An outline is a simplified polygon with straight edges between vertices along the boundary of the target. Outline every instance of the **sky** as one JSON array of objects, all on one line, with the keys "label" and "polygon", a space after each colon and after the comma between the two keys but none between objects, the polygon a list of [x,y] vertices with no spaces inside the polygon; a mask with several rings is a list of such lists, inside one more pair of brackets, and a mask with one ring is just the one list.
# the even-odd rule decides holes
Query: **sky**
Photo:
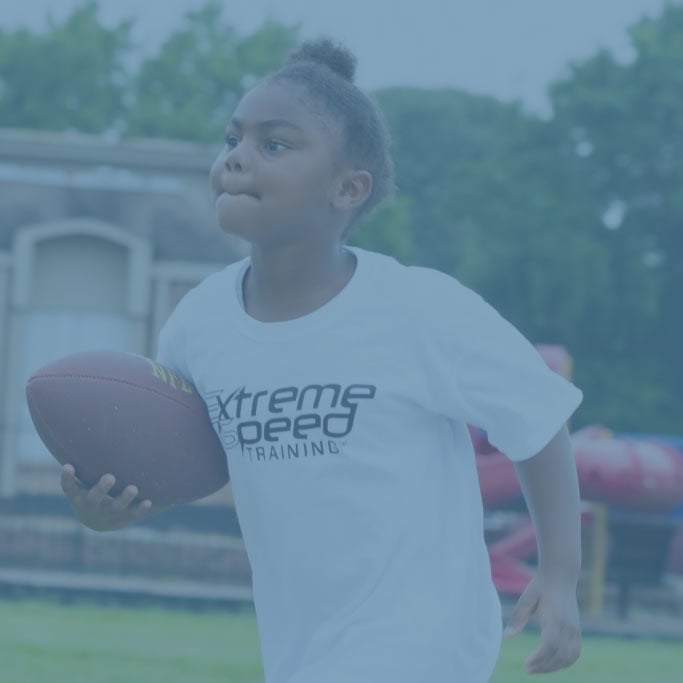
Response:
[{"label": "sky", "polygon": [[[224,0],[225,16],[238,30],[246,33],[255,30],[269,17],[290,25],[299,24],[302,38],[331,37],[348,45],[358,56],[357,83],[368,90],[389,86],[451,87],[494,96],[504,100],[521,100],[527,109],[542,114],[548,112],[547,85],[566,74],[570,64],[584,60],[601,48],[610,49],[621,61],[631,57],[627,28],[644,16],[658,16],[668,0]],[[135,38],[152,53],[181,22],[186,11],[205,5],[205,0],[100,0],[100,15],[104,24],[113,24],[125,18],[135,19]],[[61,21],[81,0],[1,0],[0,29],[11,30],[23,26],[39,30],[45,27],[48,13]],[[683,0],[669,0],[680,5]]]}]

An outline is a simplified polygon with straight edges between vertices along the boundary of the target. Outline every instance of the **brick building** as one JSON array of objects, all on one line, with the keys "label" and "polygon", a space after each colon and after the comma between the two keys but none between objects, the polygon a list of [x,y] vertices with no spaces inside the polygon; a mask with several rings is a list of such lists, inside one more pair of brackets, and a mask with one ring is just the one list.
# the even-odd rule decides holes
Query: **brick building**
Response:
[{"label": "brick building", "polygon": [[32,370],[62,355],[86,349],[105,348],[154,355],[158,330],[181,295],[208,274],[245,254],[245,245],[220,233],[215,223],[208,188],[208,171],[217,149],[172,141],[115,141],[79,134],[0,130],[0,500],[23,493],[56,492],[56,466],[35,433],[24,400],[24,386]]},{"label": "brick building", "polygon": [[70,512],[59,485],[59,466],[36,435],[25,401],[25,384],[32,371],[63,355],[87,349],[125,350],[153,357],[159,329],[181,296],[208,274],[247,254],[246,245],[221,233],[216,226],[209,194],[208,171],[217,149],[172,141],[117,141],[86,135],[0,129],[0,593],[44,592],[81,593],[123,598],[225,604],[250,602],[250,571],[237,524],[229,485],[209,497],[121,531],[103,535],[81,525]]}]

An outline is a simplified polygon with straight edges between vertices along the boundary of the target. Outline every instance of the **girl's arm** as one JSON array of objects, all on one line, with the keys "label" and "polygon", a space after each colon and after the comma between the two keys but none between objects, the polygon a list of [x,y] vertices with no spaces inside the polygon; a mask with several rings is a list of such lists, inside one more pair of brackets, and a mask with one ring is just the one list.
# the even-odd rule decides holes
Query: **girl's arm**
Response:
[{"label": "girl's arm", "polygon": [[553,439],[535,456],[515,464],[517,475],[535,528],[538,550],[538,573],[519,599],[505,632],[507,636],[515,635],[522,630],[532,615],[536,615],[541,625],[541,637],[539,647],[527,661],[527,670],[531,673],[549,672],[574,664],[580,653],[581,633],[578,605],[576,594],[581,562],[581,521],[579,487],[575,459],[567,430],[564,426]]}]

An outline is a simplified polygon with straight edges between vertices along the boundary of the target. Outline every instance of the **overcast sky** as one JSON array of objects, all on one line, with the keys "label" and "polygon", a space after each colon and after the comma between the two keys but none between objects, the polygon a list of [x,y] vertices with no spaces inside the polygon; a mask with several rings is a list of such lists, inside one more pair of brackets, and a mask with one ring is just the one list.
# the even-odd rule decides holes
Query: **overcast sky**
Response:
[{"label": "overcast sky", "polygon": [[[582,60],[602,47],[610,49],[621,59],[628,59],[630,54],[627,27],[645,15],[657,16],[668,0],[225,0],[226,16],[239,29],[246,32],[258,28],[268,16],[289,24],[300,24],[302,37],[330,36],[347,44],[358,56],[358,84],[369,89],[390,85],[437,86],[456,87],[505,99],[522,99],[530,110],[546,111],[545,85],[563,74],[570,63]],[[136,19],[135,37],[152,52],[178,24],[186,10],[203,6],[206,0],[100,0],[102,22],[111,23],[128,17]],[[37,29],[44,27],[48,11],[61,20],[81,0],[1,0],[0,28],[11,29],[24,25]]]}]

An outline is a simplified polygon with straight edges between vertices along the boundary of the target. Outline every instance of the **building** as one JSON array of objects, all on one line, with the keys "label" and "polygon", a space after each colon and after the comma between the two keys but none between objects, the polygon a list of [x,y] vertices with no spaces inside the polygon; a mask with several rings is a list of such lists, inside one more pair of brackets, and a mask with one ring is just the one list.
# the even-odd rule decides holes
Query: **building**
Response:
[{"label": "building", "polygon": [[120,141],[80,134],[9,130],[0,131],[0,500],[24,493],[58,493],[58,468],[35,432],[25,403],[25,384],[32,371],[62,355],[88,349],[126,350],[153,357],[159,328],[182,295],[205,276],[246,254],[246,245],[223,234],[216,226],[209,194],[208,171],[217,149],[173,141]]}]

